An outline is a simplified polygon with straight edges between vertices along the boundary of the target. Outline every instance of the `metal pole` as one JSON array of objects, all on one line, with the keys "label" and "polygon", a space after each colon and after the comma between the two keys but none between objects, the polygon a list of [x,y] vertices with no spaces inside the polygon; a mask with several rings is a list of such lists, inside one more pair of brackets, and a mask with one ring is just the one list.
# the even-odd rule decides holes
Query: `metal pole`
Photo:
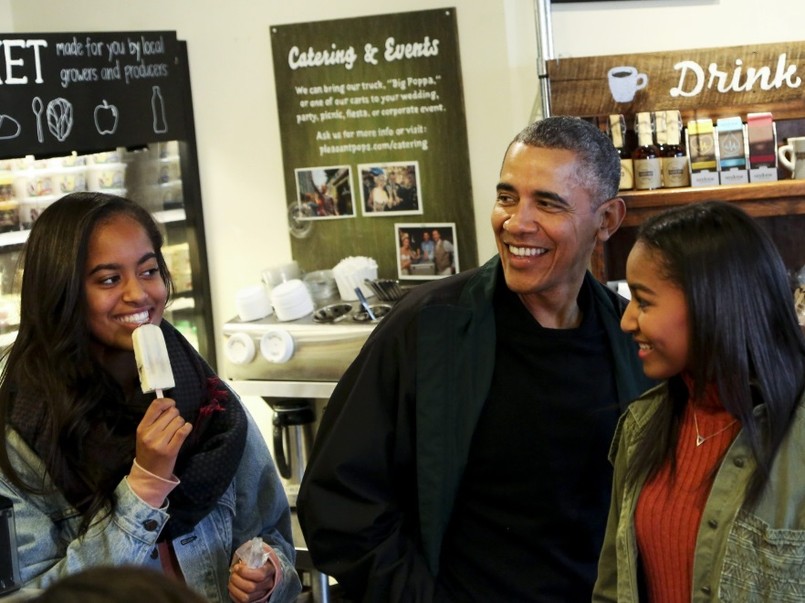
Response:
[{"label": "metal pole", "polygon": [[537,69],[543,118],[550,116],[550,83],[548,77],[546,63],[554,57],[551,22],[550,0],[535,0],[535,6],[536,29],[537,39]]}]

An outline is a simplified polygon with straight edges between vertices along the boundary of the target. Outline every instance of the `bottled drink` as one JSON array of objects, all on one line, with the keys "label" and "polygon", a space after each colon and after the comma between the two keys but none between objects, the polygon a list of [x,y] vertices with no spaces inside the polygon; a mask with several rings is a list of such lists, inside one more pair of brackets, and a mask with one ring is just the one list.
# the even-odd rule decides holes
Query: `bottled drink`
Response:
[{"label": "bottled drink", "polygon": [[654,140],[661,157],[664,157],[664,152],[668,143],[667,138],[667,132],[666,111],[657,111],[652,114],[654,125]]},{"label": "bottled drink", "polygon": [[685,147],[681,141],[681,130],[682,124],[680,112],[675,110],[665,112],[665,121],[667,125],[667,143],[661,151],[662,159],[663,186],[670,188],[685,187],[690,185],[689,163]]},{"label": "bottled drink", "polygon": [[634,173],[635,189],[640,190],[648,190],[657,189],[662,186],[662,165],[659,151],[653,143],[653,130],[650,112],[639,112],[636,118],[636,128],[638,139],[638,145],[632,154],[634,165]]},{"label": "bottled drink", "polygon": [[167,125],[166,121],[164,101],[162,97],[160,87],[158,86],[153,86],[152,98],[151,101],[153,117],[153,131],[158,134],[167,132]]},{"label": "bottled drink", "polygon": [[630,147],[627,143],[626,136],[625,120],[623,115],[619,114],[609,115],[609,130],[612,141],[620,157],[621,163],[621,178],[619,188],[621,190],[629,190],[634,188],[634,167]]}]

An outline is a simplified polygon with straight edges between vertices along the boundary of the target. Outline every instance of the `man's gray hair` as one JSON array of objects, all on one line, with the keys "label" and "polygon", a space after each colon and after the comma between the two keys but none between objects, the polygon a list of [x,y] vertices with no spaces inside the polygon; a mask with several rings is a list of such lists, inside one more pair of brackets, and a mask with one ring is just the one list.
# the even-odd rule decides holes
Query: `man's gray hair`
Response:
[{"label": "man's gray hair", "polygon": [[543,148],[568,150],[576,154],[580,169],[577,173],[578,184],[588,191],[592,197],[594,207],[618,195],[621,171],[620,158],[609,137],[591,123],[578,117],[564,116],[553,116],[530,124],[515,136],[511,144],[520,143],[530,146]]}]

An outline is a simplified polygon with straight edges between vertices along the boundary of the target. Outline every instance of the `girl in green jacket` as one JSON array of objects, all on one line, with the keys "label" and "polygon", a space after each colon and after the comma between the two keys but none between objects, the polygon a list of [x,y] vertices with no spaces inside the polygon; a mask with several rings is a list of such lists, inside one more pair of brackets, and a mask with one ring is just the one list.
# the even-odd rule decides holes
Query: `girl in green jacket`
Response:
[{"label": "girl in green jacket", "polygon": [[736,206],[718,201],[680,207],[645,221],[627,261],[627,278],[632,297],[620,325],[635,338],[646,375],[664,381],[631,406],[622,418],[610,453],[615,465],[615,481],[609,519],[594,596],[594,601],[805,601],[805,479],[805,338],[797,321],[786,270],[774,244],[758,224]]}]

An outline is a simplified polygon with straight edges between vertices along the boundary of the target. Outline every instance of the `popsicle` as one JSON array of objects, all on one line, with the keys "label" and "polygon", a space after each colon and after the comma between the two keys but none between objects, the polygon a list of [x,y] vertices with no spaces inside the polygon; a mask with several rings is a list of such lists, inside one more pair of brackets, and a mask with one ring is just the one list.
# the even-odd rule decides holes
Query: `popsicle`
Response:
[{"label": "popsicle", "polygon": [[163,398],[163,390],[174,387],[175,383],[163,334],[160,328],[153,324],[147,323],[138,327],[133,331],[132,338],[136,362],[143,393],[156,392],[158,398]]}]

